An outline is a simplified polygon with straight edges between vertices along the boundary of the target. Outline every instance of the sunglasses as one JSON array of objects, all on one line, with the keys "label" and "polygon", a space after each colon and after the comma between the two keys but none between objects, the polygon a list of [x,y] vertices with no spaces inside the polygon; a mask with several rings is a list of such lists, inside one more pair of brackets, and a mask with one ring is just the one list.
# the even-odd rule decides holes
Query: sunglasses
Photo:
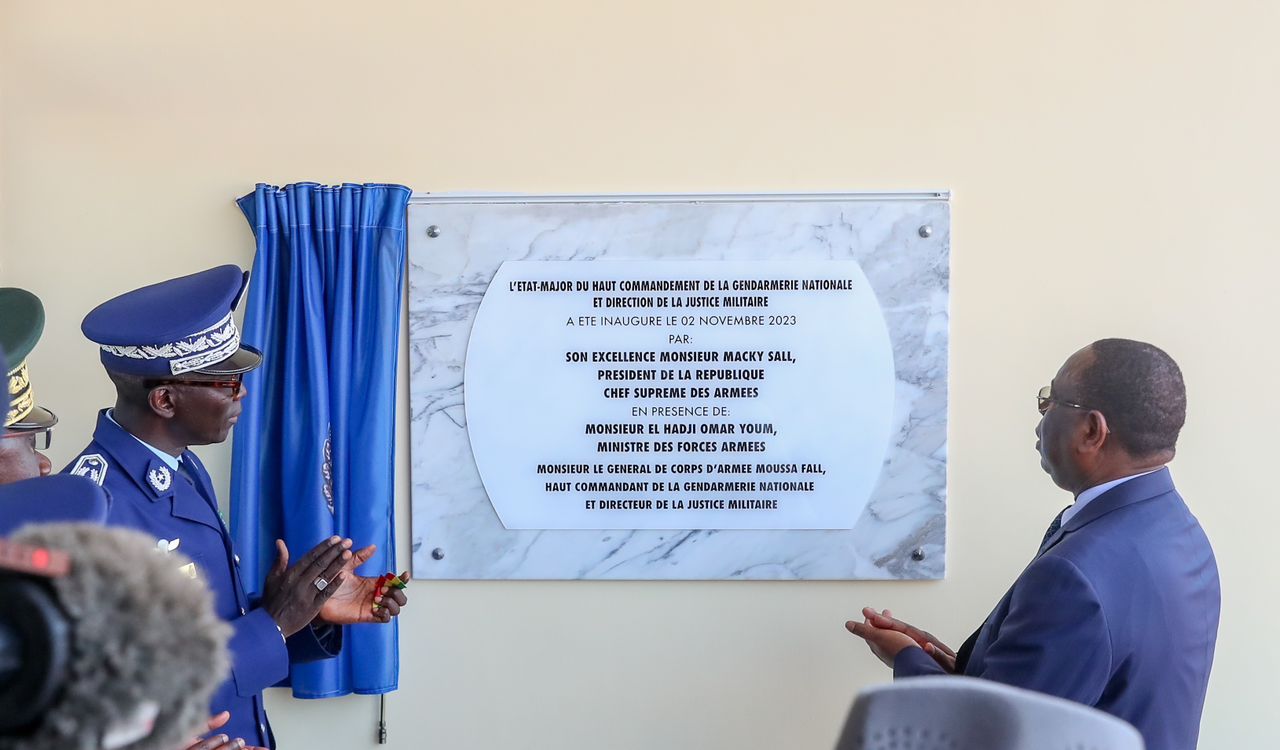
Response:
[{"label": "sunglasses", "polygon": [[11,428],[0,434],[0,439],[25,439],[29,441],[33,450],[44,451],[49,449],[52,439],[52,427],[33,429]]},{"label": "sunglasses", "polygon": [[232,398],[236,397],[240,394],[243,385],[241,377],[237,376],[231,379],[221,380],[185,380],[177,379],[149,380],[145,382],[145,386],[150,389],[162,386],[173,386],[171,385],[202,387],[220,389],[228,389]]}]

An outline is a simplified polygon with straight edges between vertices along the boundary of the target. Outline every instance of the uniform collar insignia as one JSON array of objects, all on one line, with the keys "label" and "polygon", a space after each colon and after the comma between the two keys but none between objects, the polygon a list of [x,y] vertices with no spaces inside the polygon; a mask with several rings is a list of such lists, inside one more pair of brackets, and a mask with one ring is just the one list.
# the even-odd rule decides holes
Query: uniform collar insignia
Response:
[{"label": "uniform collar insignia", "polygon": [[[155,500],[172,495],[175,489],[173,485],[173,471],[157,456],[135,437],[112,420],[105,409],[100,411],[94,435],[94,441],[113,466],[118,469],[122,477],[126,477],[139,488],[143,497]],[[167,473],[170,485],[163,492],[149,479],[153,471],[157,472],[157,480],[163,483],[163,474]]]},{"label": "uniform collar insignia", "polygon": [[157,460],[152,462],[149,467],[146,474],[146,479],[147,483],[158,496],[168,494],[172,487],[173,473],[166,465]]},{"label": "uniform collar insignia", "polygon": [[70,473],[77,476],[85,477],[99,486],[103,485],[108,468],[108,463],[100,453],[81,455],[77,460]]}]

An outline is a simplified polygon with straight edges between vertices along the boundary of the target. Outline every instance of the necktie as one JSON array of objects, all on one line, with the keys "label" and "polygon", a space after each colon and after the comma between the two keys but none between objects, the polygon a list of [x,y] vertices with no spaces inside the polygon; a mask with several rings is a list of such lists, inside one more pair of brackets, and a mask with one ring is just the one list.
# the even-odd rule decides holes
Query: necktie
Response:
[{"label": "necktie", "polygon": [[[970,658],[978,637],[982,630],[982,625],[972,633],[957,652],[956,657],[956,674],[963,674]],[[1059,531],[1062,525],[1062,518],[1066,510],[1072,506],[1067,506],[1055,516],[1042,538],[1041,548]]]},{"label": "necktie", "polygon": [[179,458],[177,472],[195,487],[199,486],[187,463]]},{"label": "necktie", "polygon": [[1043,538],[1040,546],[1043,547],[1050,539],[1061,527],[1061,523],[1063,515],[1071,506],[1068,506],[1057,514],[1049,526]]}]

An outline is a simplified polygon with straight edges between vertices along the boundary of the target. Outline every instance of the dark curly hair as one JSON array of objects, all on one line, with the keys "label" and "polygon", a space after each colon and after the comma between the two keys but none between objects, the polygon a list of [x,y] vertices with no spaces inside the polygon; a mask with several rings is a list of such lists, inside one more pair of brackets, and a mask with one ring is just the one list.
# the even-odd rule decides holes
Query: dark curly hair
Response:
[{"label": "dark curly hair", "polygon": [[1130,455],[1141,458],[1175,451],[1177,439],[1186,417],[1186,391],[1181,369],[1166,352],[1151,344],[1127,339],[1112,338],[1096,341],[1090,346],[1094,361],[1079,374],[1080,400],[1105,415],[1113,436]]}]

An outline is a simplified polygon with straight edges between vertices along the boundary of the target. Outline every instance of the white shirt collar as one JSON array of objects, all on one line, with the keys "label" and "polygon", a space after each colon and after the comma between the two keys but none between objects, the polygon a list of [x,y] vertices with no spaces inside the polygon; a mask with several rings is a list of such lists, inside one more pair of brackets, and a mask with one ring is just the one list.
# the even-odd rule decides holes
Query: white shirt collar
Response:
[{"label": "white shirt collar", "polygon": [[108,409],[106,415],[111,422],[115,424],[158,457],[172,470],[176,472],[178,470],[180,459],[162,451],[137,437],[121,426],[113,417],[113,410]]},{"label": "white shirt collar", "polygon": [[1152,470],[1120,478],[1086,489],[1078,495],[1073,505],[1069,506],[1063,513],[1061,520],[1061,525],[1065,526],[1071,518],[1077,514],[1090,502],[1111,489],[1121,484],[1141,476],[1158,471],[1164,466]]}]

